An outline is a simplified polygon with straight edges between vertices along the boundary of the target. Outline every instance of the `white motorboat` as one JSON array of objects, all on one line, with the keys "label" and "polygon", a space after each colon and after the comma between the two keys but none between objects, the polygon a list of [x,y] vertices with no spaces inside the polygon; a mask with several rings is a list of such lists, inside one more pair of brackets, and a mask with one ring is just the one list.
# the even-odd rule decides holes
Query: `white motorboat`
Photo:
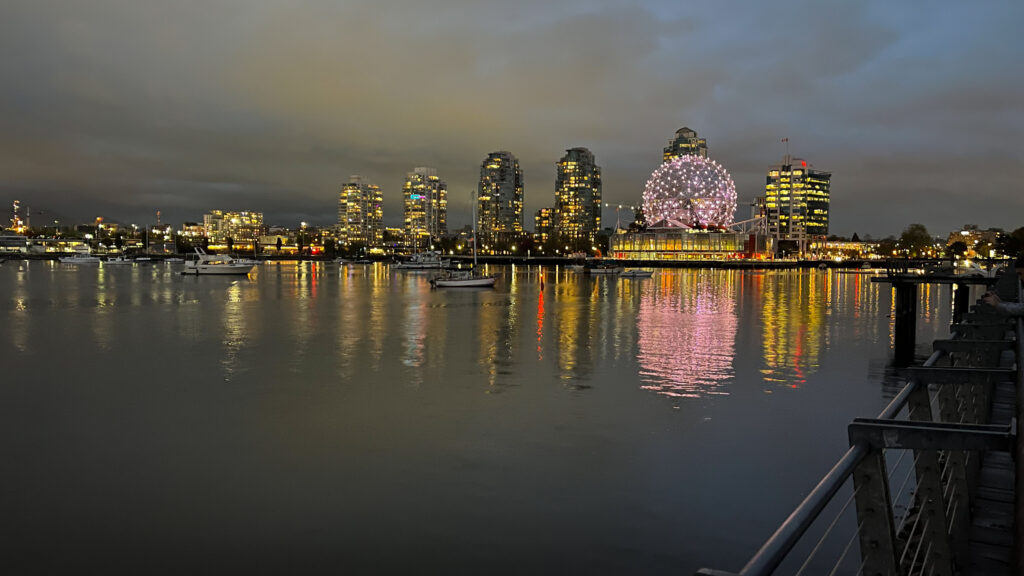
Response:
[{"label": "white motorboat", "polygon": [[105,266],[116,265],[129,265],[134,264],[132,260],[124,256],[120,256],[116,257],[109,257],[101,263]]},{"label": "white motorboat", "polygon": [[428,251],[412,255],[409,259],[398,263],[394,267],[398,269],[423,270],[432,269],[440,269],[448,267],[451,263],[449,259],[443,259],[440,252],[432,251]]},{"label": "white motorboat", "polygon": [[651,278],[653,275],[653,271],[648,270],[636,269],[631,269],[622,271],[619,276],[622,278]]},{"label": "white motorboat", "polygon": [[75,264],[98,264],[102,261],[100,258],[86,253],[77,253],[71,256],[58,258],[61,263]]},{"label": "white motorboat", "polygon": [[195,254],[190,254],[186,260],[183,274],[208,275],[248,275],[255,266],[249,263],[240,263],[230,256],[224,254],[214,255],[208,254],[200,248],[195,248]]}]

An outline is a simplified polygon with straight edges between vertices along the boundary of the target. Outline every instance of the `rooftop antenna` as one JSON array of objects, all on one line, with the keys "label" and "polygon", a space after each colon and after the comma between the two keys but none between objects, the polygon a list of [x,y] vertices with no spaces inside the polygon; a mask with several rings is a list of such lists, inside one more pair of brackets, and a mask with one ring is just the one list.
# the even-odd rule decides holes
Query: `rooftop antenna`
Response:
[{"label": "rooftop antenna", "polygon": [[791,164],[790,158],[789,141],[789,137],[784,137],[786,138],[782,138],[781,142],[785,143],[786,147],[786,152],[784,160],[784,164]]}]

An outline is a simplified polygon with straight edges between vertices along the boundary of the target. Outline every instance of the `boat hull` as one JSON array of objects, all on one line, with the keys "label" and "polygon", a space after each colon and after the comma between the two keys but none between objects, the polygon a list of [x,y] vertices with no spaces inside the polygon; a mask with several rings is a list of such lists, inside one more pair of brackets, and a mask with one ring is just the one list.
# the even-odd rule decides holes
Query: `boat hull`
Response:
[{"label": "boat hull", "polygon": [[432,284],[437,287],[490,287],[494,285],[496,281],[496,277],[491,276],[487,277],[464,278],[448,279],[441,278],[433,280]]},{"label": "boat hull", "polygon": [[183,272],[184,274],[199,275],[248,275],[255,266],[251,265],[235,265],[231,264],[211,265],[200,265],[194,266],[187,266]]}]

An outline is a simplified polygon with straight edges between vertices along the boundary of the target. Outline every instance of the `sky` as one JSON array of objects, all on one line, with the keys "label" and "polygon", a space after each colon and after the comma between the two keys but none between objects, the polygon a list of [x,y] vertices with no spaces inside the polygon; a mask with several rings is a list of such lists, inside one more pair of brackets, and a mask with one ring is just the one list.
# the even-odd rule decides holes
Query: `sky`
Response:
[{"label": "sky", "polygon": [[[791,153],[832,174],[831,233],[896,236],[910,223],[921,223],[938,236],[968,224],[1012,230],[1024,225],[1024,73],[1023,1],[845,1],[653,2],[522,0],[0,0],[0,201],[29,207],[34,225],[105,220],[135,223],[198,221],[210,209],[263,211],[267,225],[336,223],[338,190],[350,175],[360,174],[383,188],[385,225],[401,225],[401,185],[412,168],[431,165],[448,184],[451,229],[470,223],[470,201],[483,159],[492,151],[511,151],[524,171],[526,227],[532,229],[534,211],[553,204],[555,164],[569,147],[588,147],[602,169],[604,199],[611,203],[635,204],[675,130],[686,125],[708,140],[709,154],[733,175],[740,200],[737,220],[750,215],[746,205],[763,191],[766,170],[783,156],[788,137]],[[604,211],[605,226],[615,223],[615,209]]]}]

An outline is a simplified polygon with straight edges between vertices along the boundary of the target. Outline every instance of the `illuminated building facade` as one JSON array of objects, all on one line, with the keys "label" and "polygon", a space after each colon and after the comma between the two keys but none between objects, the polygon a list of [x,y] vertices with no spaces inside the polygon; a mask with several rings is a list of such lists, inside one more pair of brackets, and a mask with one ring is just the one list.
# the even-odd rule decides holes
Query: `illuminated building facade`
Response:
[{"label": "illuminated building facade", "polygon": [[706,139],[699,137],[695,131],[687,127],[683,127],[676,131],[675,136],[663,150],[663,162],[668,162],[682,156],[699,156],[707,159],[708,153]]},{"label": "illuminated building facade", "polygon": [[507,151],[490,153],[481,166],[477,198],[477,231],[483,241],[490,242],[509,242],[518,238],[523,233],[523,175],[517,158]]},{"label": "illuminated building facade", "polygon": [[404,234],[406,239],[413,247],[429,245],[431,238],[439,238],[447,236],[447,184],[437,176],[435,169],[427,167],[416,167],[413,172],[408,173],[403,188],[404,214]]},{"label": "illuminated building facade", "polygon": [[369,247],[378,247],[383,243],[382,192],[378,186],[365,181],[361,176],[353,175],[343,187],[339,195],[338,223],[339,233],[339,242],[344,246],[358,244]]},{"label": "illuminated building facade", "polygon": [[818,242],[828,235],[831,173],[813,169],[805,159],[792,159],[787,155],[781,164],[771,167],[767,176],[764,202],[768,234],[780,242],[787,241],[795,243],[801,253],[806,251],[811,243]]},{"label": "illuminated building facade", "polygon": [[[235,212],[229,212],[214,210],[203,215],[203,226],[204,232],[212,246],[227,245],[229,238],[236,249],[252,249],[255,242],[264,230],[262,213],[249,211]],[[150,229],[151,242],[154,234],[159,234],[160,225]]]},{"label": "illuminated building facade", "polygon": [[662,261],[709,260],[723,260],[751,258],[764,259],[771,254],[773,246],[772,239],[761,234],[740,232],[725,230],[704,230],[675,226],[660,228],[652,227],[640,232],[629,232],[612,235],[609,240],[609,257],[616,259]]},{"label": "illuminated building facade", "polygon": [[551,208],[542,208],[536,212],[534,220],[535,227],[534,240],[539,245],[543,245],[553,238],[554,230],[554,210]]},{"label": "illuminated building facade", "polygon": [[578,148],[567,149],[566,155],[557,163],[555,201],[555,228],[560,243],[576,245],[581,243],[590,247],[601,228],[601,170],[595,163],[594,155],[586,148]]}]

